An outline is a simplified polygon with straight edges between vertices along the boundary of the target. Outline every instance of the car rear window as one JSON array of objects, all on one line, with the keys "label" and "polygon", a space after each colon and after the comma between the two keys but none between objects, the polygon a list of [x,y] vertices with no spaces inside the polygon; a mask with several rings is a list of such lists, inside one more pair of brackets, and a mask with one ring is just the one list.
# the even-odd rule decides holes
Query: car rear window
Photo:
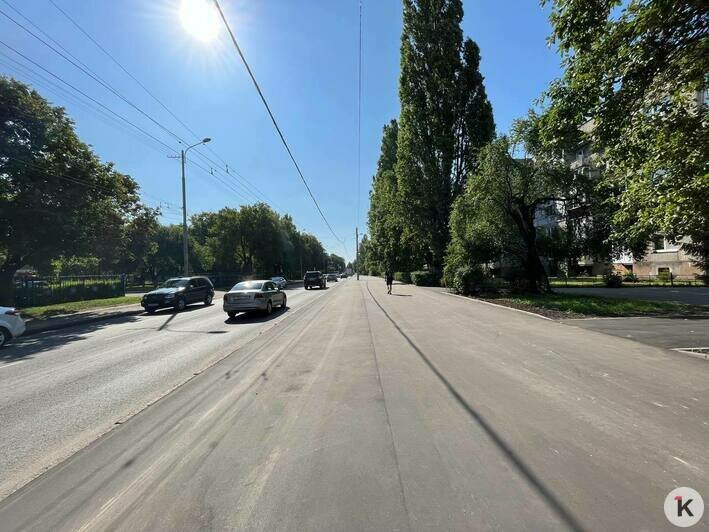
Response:
[{"label": "car rear window", "polygon": [[307,272],[306,275],[307,278],[316,278],[320,276],[320,273],[318,272]]},{"label": "car rear window", "polygon": [[231,290],[257,290],[262,288],[264,282],[252,281],[241,282],[236,284]]}]

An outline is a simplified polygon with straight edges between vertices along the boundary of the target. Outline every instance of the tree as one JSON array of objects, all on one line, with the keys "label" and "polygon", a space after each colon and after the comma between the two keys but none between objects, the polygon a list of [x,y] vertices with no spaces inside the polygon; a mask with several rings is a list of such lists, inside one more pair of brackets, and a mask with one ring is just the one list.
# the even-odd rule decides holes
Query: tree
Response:
[{"label": "tree", "polygon": [[330,254],[328,257],[327,270],[331,272],[342,272],[345,267],[345,259],[335,254]]},{"label": "tree", "polygon": [[79,140],[74,130],[74,125],[61,108],[52,106],[36,92],[22,82],[0,77],[0,303],[12,304],[12,280],[16,271],[25,264],[40,266],[59,256],[82,255],[101,247],[102,236],[119,233],[126,215],[136,207],[138,186],[133,179],[114,170],[112,165],[101,163],[88,146]]},{"label": "tree", "polygon": [[159,228],[158,215],[160,210],[144,207],[133,215],[126,225],[125,230],[125,247],[122,260],[122,272],[131,271],[143,281],[148,271],[151,260],[158,252],[159,248],[155,238]]},{"label": "tree", "polygon": [[708,63],[709,13],[703,3],[690,0],[632,0],[626,3],[612,0],[542,0],[544,4],[553,3],[551,40],[560,50],[565,68],[564,76],[552,84],[547,94],[551,104],[543,138],[551,145],[562,145],[584,121],[592,120],[593,128],[589,135],[601,157],[605,187],[611,192],[609,203],[613,211],[613,237],[617,246],[630,250],[637,258],[642,256],[652,235],[658,232],[676,240],[689,235],[693,242],[685,247],[699,258],[704,270],[709,264],[709,177],[707,151],[709,135],[706,95]]},{"label": "tree", "polygon": [[459,266],[485,263],[500,259],[503,263],[519,265],[531,292],[549,291],[548,277],[540,256],[537,220],[542,209],[569,200],[566,194],[574,189],[574,175],[562,163],[551,160],[514,157],[514,146],[507,137],[503,137],[492,142],[481,151],[478,171],[469,178],[464,194],[456,201],[451,218],[452,241],[448,248],[446,271],[446,283]]},{"label": "tree", "polygon": [[479,71],[479,49],[470,39],[464,43],[460,25],[463,15],[461,0],[405,0],[401,44],[401,71],[399,92],[401,104],[396,171],[399,198],[405,215],[402,236],[403,245],[412,251],[417,266],[424,264],[434,268],[441,268],[448,238],[448,225],[451,203],[462,187],[468,172],[474,168],[478,149],[492,138],[493,125],[491,108],[487,100]]}]

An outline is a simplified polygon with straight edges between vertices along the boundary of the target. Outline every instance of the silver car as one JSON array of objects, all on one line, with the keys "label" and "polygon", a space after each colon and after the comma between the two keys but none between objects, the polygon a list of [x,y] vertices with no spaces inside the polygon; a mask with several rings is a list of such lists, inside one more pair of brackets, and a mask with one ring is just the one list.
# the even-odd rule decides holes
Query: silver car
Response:
[{"label": "silver car", "polygon": [[276,276],[271,278],[271,281],[275,283],[279,289],[286,289],[287,287],[287,281],[284,277],[280,276]]},{"label": "silver car", "polygon": [[269,315],[276,305],[285,310],[287,303],[287,298],[285,293],[271,280],[255,280],[253,281],[245,281],[238,283],[227,293],[223,296],[223,308],[230,318],[234,318],[238,312],[262,311]]}]

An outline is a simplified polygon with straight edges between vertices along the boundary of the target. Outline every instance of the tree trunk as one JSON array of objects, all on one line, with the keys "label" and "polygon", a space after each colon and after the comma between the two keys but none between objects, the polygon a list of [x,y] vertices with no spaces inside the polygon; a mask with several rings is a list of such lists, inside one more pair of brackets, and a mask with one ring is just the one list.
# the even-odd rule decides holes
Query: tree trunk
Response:
[{"label": "tree trunk", "polygon": [[536,228],[534,225],[534,216],[535,206],[518,206],[512,213],[512,217],[518,228],[525,245],[526,254],[524,264],[526,277],[530,284],[530,290],[535,293],[546,293],[550,291],[549,280],[545,269],[539,255],[536,240]]}]

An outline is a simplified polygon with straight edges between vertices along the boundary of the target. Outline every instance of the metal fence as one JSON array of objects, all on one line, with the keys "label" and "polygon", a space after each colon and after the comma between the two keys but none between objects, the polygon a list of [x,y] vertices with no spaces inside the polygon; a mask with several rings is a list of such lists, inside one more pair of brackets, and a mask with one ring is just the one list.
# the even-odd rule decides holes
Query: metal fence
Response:
[{"label": "metal fence", "polygon": [[[627,287],[640,286],[700,286],[704,284],[703,279],[691,278],[678,278],[672,275],[662,276],[639,276],[636,275],[623,277],[622,285]],[[578,277],[549,277],[551,287],[601,287],[606,286],[602,276],[580,276]]]},{"label": "metal fence", "polygon": [[21,308],[54,304],[75,301],[125,296],[126,279],[125,275],[112,275],[110,276],[79,276],[57,277],[34,277],[16,281],[14,289],[15,305]]}]

